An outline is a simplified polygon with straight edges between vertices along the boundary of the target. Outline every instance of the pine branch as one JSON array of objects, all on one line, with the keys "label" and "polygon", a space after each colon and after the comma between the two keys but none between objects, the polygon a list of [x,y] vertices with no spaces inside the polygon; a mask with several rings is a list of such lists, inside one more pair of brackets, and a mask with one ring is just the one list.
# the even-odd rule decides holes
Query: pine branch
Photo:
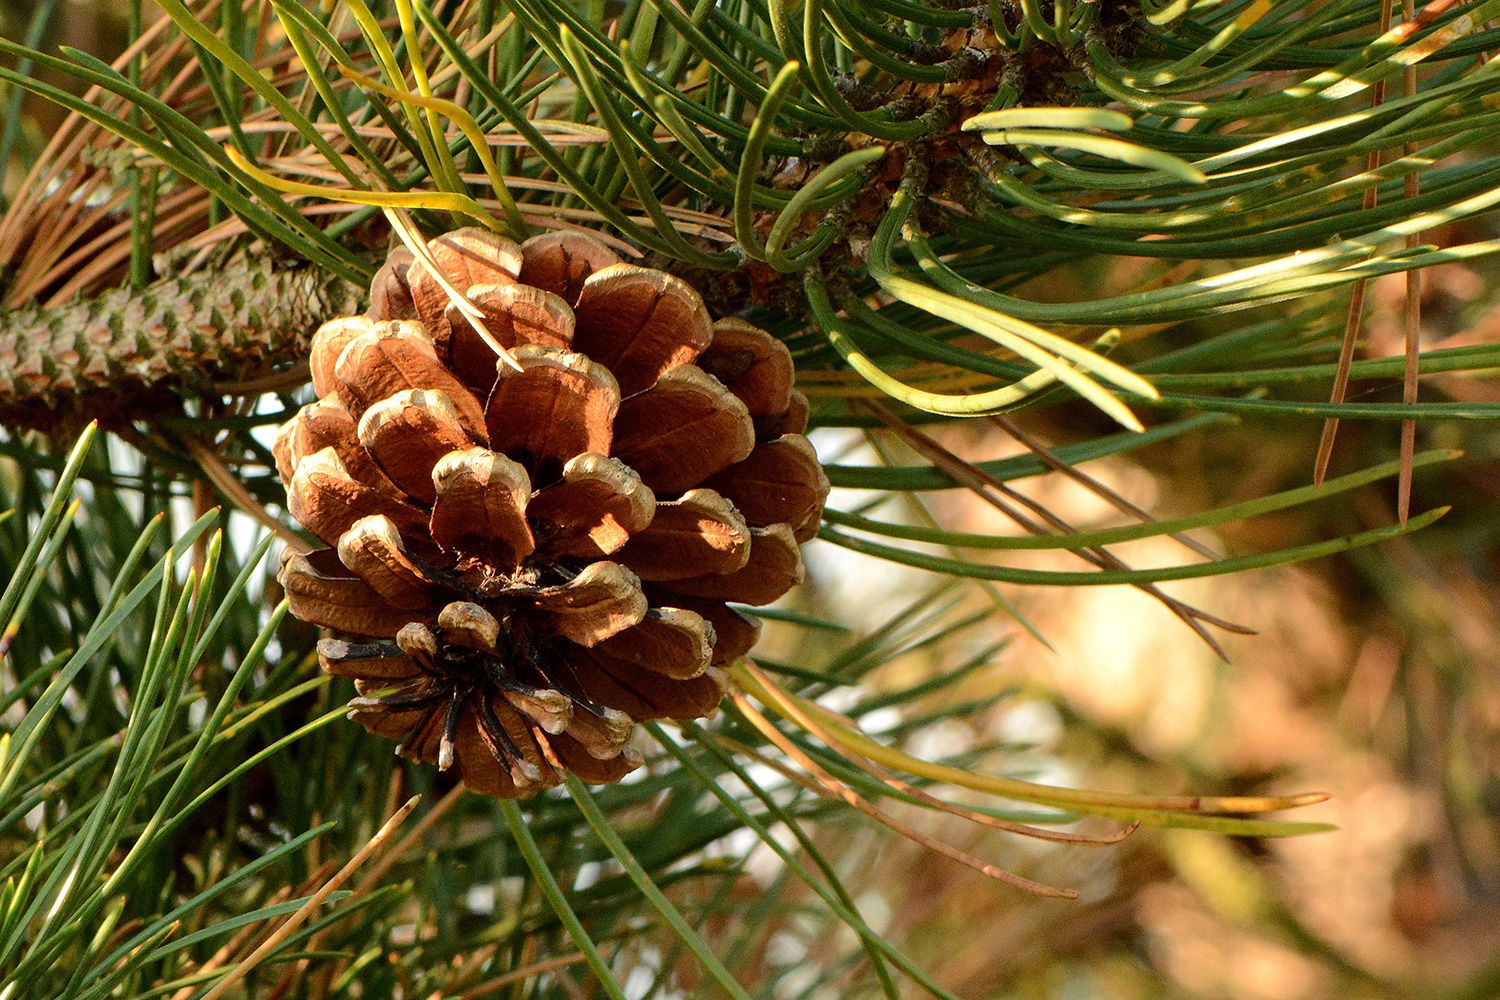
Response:
[{"label": "pine branch", "polygon": [[286,266],[265,255],[242,255],[223,267],[158,281],[143,290],[124,288],[55,308],[27,307],[0,313],[0,422],[57,431],[89,419],[127,419],[171,388],[205,388],[215,379],[236,379],[304,354],[314,329],[327,317],[359,310],[364,291],[318,267]]}]

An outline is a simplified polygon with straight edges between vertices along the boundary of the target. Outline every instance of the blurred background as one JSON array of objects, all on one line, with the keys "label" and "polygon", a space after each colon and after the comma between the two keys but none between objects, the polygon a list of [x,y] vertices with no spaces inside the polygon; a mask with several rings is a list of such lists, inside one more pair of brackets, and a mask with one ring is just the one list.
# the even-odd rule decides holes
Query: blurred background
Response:
[{"label": "blurred background", "polygon": [[[1082,891],[1078,902],[1039,899],[1006,890],[909,842],[859,826],[828,826],[822,838],[875,928],[900,939],[921,965],[961,997],[1265,1000],[1415,997],[1472,1000],[1500,997],[1500,464],[1500,428],[1424,424],[1422,445],[1463,447],[1465,459],[1418,473],[1415,510],[1451,503],[1452,513],[1417,536],[1298,567],[1167,586],[1175,597],[1257,631],[1224,638],[1224,661],[1151,597],[1129,587],[1007,591],[1046,642],[1015,623],[990,588],[967,582],[940,597],[986,619],[959,640],[911,650],[871,677],[870,684],[902,686],[1002,641],[1006,644],[943,697],[986,706],[922,731],[936,754],[972,748],[977,770],[1028,771],[1038,781],[1115,790],[1202,793],[1328,791],[1333,799],[1296,817],[1336,822],[1339,831],[1290,841],[1245,841],[1192,832],[1143,831],[1110,849],[1037,844],[911,810],[910,823],[1007,868]],[[1126,459],[1091,462],[1086,471],[1161,518],[1309,483],[1319,423],[1292,422],[1187,435]],[[1393,521],[1394,483],[1199,537],[1226,554],[1247,554],[1342,535]],[[939,579],[813,543],[805,608],[866,606],[873,629]],[[1452,347],[1500,339],[1500,278],[1490,265],[1453,264],[1424,273],[1424,347]],[[39,38],[42,48],[63,44],[110,56],[124,27],[119,6],[98,0],[66,0],[66,37]],[[1114,511],[1079,486],[1054,475],[1018,484],[1026,494],[1081,527],[1104,523]],[[846,951],[849,942],[819,939],[790,919],[769,929],[768,974]],[[1403,277],[1373,283],[1366,331],[1373,356],[1400,354]],[[1397,425],[1344,423],[1333,473],[1393,458]],[[953,526],[969,531],[1014,530],[1000,515],[957,490],[928,495]],[[4,173],[8,183],[60,114],[28,101]],[[979,421],[942,439],[959,456],[995,458],[1008,439],[995,424]],[[763,655],[790,663],[809,655],[807,629],[777,631],[772,624]],[[1053,445],[1070,441],[1070,420],[1097,421],[1083,410],[1058,409],[1031,430]],[[2,0],[0,36],[26,39],[35,5],[29,0]],[[1174,541],[1154,540],[1117,550],[1134,567],[1178,558]],[[1443,384],[1453,399],[1500,399],[1500,375]],[[868,445],[857,436],[825,434],[815,441],[826,460],[846,459]],[[1090,276],[1061,274],[1021,294],[1059,298]],[[770,853],[742,889],[757,894],[780,877]],[[1081,568],[1065,555],[1035,562],[1048,568]]]},{"label": "blurred background", "polygon": [[[1083,891],[1079,902],[1027,899],[996,891],[979,876],[888,837],[829,846],[882,890],[892,928],[959,996],[1182,998],[1487,998],[1500,996],[1500,595],[1495,585],[1497,504],[1494,435],[1465,427],[1466,460],[1418,480],[1419,506],[1453,503],[1447,519],[1407,540],[1310,564],[1166,586],[1175,598],[1257,630],[1254,636],[1227,636],[1223,661],[1156,600],[1130,587],[1080,588],[1012,595],[1046,640],[1045,645],[991,608],[990,629],[1013,639],[952,698],[999,697],[994,708],[931,728],[932,752],[990,746],[975,769],[1022,768],[1046,783],[1160,793],[1329,792],[1332,800],[1296,815],[1338,824],[1335,832],[1282,841],[1251,841],[1186,831],[1141,830],[1117,849],[1040,846],[913,814],[913,824],[1030,876]],[[1308,482],[1317,428],[1295,423],[1271,450],[1262,436],[1224,432],[1167,445],[1142,462],[1090,462],[1088,472],[1162,518]],[[1218,550],[1241,555],[1392,521],[1395,496],[1374,490],[1352,502],[1256,519],[1234,531],[1196,536]],[[867,591],[866,606],[888,608],[891,594],[911,594],[924,580],[825,546],[809,553],[818,586],[843,605],[852,589]],[[1106,523],[1111,508],[1075,485],[1049,477],[1020,487],[1077,525]],[[1360,449],[1388,458],[1396,428],[1345,426],[1340,462]],[[1114,550],[1132,566],[1159,565],[1181,558],[1175,542],[1159,540]],[[887,667],[874,683],[908,684],[934,670],[933,653],[923,650]],[[962,492],[949,499],[971,517],[966,530],[1004,530],[1004,520]],[[1000,432],[976,426],[970,444],[987,435],[986,457]],[[1477,275],[1444,276],[1460,288]],[[1077,568],[1061,558],[1038,566]]]}]

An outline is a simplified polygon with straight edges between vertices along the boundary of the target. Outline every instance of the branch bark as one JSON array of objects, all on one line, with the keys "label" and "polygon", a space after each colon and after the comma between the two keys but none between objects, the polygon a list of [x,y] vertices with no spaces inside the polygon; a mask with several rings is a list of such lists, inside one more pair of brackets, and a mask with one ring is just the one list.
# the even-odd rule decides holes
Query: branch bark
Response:
[{"label": "branch bark", "polygon": [[217,379],[240,379],[306,353],[313,332],[325,319],[361,310],[365,291],[317,268],[281,266],[264,257],[242,256],[219,267],[156,282],[144,289],[119,289],[56,308],[25,307],[0,314],[0,423],[56,432],[88,419],[125,420],[160,402],[169,391],[203,389]]}]

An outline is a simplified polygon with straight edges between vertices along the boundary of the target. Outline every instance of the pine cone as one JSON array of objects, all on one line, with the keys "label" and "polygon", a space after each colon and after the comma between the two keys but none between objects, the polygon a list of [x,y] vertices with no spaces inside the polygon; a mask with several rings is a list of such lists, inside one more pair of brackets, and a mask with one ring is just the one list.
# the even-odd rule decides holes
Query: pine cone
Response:
[{"label": "pine cone", "polygon": [[397,250],[373,281],[370,314],[329,321],[313,337],[310,369],[318,398],[283,428],[274,451],[293,515],[331,549],[284,556],[280,576],[295,616],[345,635],[319,643],[323,669],[356,681],[352,717],[371,731],[400,740],[397,753],[457,770],[471,790],[517,798],[557,784],[568,770],[592,784],[617,780],[640,763],[627,744],[634,719],[695,719],[713,712],[723,693],[723,665],[748,652],[759,626],[725,602],[766,605],[802,580],[800,544],[815,534],[829,483],[804,432],[807,402],[792,389],[792,359],[782,343],[741,320],[712,321],[695,290],[669,274],[622,263],[601,243],[577,233],[544,234],[519,245],[481,230],[460,230],[428,244],[446,279],[484,312],[483,326],[520,364],[500,360],[427,269]]}]

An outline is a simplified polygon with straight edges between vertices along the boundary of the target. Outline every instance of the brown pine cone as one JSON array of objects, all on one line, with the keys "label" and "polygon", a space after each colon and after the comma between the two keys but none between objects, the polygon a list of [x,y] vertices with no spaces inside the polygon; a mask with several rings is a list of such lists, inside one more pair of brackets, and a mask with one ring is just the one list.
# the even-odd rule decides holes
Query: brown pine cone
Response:
[{"label": "brown pine cone", "polygon": [[523,797],[559,783],[567,770],[592,784],[617,780],[640,762],[627,744],[634,719],[695,719],[713,712],[724,690],[722,665],[746,654],[759,626],[725,602],[766,605],[802,580],[801,543],[815,534],[829,483],[806,436],[807,401],[792,389],[792,359],[782,343],[739,319],[712,321],[694,289],[667,273],[623,263],[603,244],[577,233],[544,234],[520,246],[482,230],[459,230],[428,244],[446,279],[484,313],[483,325],[520,366],[500,360],[426,268],[398,250],[375,277],[368,316],[337,318],[317,331],[310,351],[315,400],[283,428],[274,451],[293,515],[331,549],[284,556],[280,577],[296,617],[346,635],[319,643],[323,669],[356,680],[352,717],[370,730],[399,740],[398,754],[456,769],[470,789],[503,797]]}]

